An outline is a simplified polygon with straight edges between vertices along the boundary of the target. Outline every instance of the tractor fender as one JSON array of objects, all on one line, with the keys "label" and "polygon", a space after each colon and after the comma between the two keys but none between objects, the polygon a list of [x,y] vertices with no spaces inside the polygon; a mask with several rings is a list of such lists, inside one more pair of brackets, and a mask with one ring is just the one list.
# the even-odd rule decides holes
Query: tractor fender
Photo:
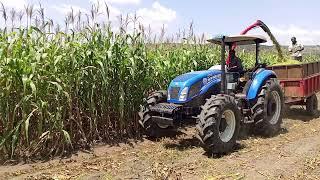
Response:
[{"label": "tractor fender", "polygon": [[271,78],[275,78],[277,77],[275,73],[271,70],[261,69],[254,75],[254,78],[247,93],[247,98],[248,100],[252,100],[256,99],[257,95],[259,91],[263,85],[263,83],[267,80]]}]

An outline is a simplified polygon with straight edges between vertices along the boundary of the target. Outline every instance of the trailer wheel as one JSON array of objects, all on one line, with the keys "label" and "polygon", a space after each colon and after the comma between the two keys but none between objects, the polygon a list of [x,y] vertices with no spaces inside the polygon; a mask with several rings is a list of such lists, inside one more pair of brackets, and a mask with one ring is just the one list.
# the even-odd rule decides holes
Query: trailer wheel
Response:
[{"label": "trailer wheel", "polygon": [[208,153],[212,153],[217,154],[226,153],[232,151],[236,143],[239,134],[241,115],[240,111],[236,104],[234,97],[226,95],[219,95],[213,96],[207,100],[204,106],[202,106],[202,110],[199,117],[198,123],[196,127],[198,132],[197,138],[204,144],[204,150]]},{"label": "trailer wheel", "polygon": [[276,134],[280,130],[282,122],[282,115],[284,103],[281,87],[277,81],[273,79],[266,81],[264,85],[261,89],[256,100],[251,108],[253,113],[252,117],[255,123],[254,126],[254,133],[264,136],[272,136]]},{"label": "trailer wheel", "polygon": [[318,100],[316,95],[314,93],[313,95],[307,98],[306,103],[306,109],[308,114],[312,116],[314,116],[318,115]]},{"label": "trailer wheel", "polygon": [[150,110],[150,106],[152,106],[158,103],[165,102],[167,98],[167,92],[165,91],[156,91],[149,96],[144,103],[144,104],[141,108],[141,109],[139,113],[140,118],[139,123],[142,127],[144,130],[144,134],[148,136],[148,137],[155,138],[159,137],[163,134],[165,130],[169,129],[171,127],[160,125],[152,121],[152,113]]}]

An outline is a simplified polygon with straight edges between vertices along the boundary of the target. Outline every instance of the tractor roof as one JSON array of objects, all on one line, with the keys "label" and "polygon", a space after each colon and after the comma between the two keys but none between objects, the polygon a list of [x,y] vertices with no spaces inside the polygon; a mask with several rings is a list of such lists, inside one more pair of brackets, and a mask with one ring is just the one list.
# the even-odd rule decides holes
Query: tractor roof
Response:
[{"label": "tractor roof", "polygon": [[[260,35],[237,35],[233,36],[225,36],[225,41],[226,45],[233,45],[231,44],[236,43],[238,45],[247,45],[259,43],[263,43],[267,42],[266,38]],[[222,39],[221,35],[220,37],[216,37],[212,39],[206,41],[216,44],[219,44],[220,46]]]}]

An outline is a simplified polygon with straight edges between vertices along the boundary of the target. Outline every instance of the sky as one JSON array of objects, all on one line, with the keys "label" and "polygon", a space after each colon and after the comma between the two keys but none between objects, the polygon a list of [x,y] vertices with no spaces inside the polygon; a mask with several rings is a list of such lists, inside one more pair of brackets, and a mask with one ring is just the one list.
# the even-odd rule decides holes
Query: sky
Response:
[{"label": "sky", "polygon": [[[222,34],[231,35],[238,34],[246,27],[259,19],[266,23],[278,40],[283,45],[289,45],[291,36],[296,36],[298,41],[305,45],[320,45],[320,25],[319,21],[320,13],[320,1],[318,0],[236,0],[223,1],[209,0],[0,0],[4,4],[7,9],[13,8],[22,10],[28,4],[33,4],[37,5],[39,1],[46,10],[46,17],[62,23],[66,14],[72,9],[75,11],[81,11],[85,13],[90,13],[91,4],[99,2],[102,11],[105,11],[104,4],[107,3],[110,10],[110,17],[111,21],[117,21],[120,15],[130,15],[137,14],[139,22],[146,26],[150,26],[154,33],[159,33],[161,27],[165,27],[167,34],[173,34],[189,27],[192,21],[196,35],[204,33],[207,37],[211,37],[217,34]],[[252,34],[263,34],[262,30],[256,30],[249,33]],[[4,20],[0,17],[0,23]],[[100,18],[103,19],[103,13]]]}]

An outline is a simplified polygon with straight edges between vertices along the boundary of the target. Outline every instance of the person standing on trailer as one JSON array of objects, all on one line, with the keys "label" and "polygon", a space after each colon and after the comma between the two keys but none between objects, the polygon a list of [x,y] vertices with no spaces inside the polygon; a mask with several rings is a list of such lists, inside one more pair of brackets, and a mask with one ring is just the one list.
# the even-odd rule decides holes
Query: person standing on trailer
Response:
[{"label": "person standing on trailer", "polygon": [[290,48],[288,49],[291,54],[291,56],[294,60],[298,60],[298,61],[302,62],[302,51],[304,50],[304,46],[298,43],[296,39],[296,37],[292,37],[291,40],[292,44],[288,47]]}]

